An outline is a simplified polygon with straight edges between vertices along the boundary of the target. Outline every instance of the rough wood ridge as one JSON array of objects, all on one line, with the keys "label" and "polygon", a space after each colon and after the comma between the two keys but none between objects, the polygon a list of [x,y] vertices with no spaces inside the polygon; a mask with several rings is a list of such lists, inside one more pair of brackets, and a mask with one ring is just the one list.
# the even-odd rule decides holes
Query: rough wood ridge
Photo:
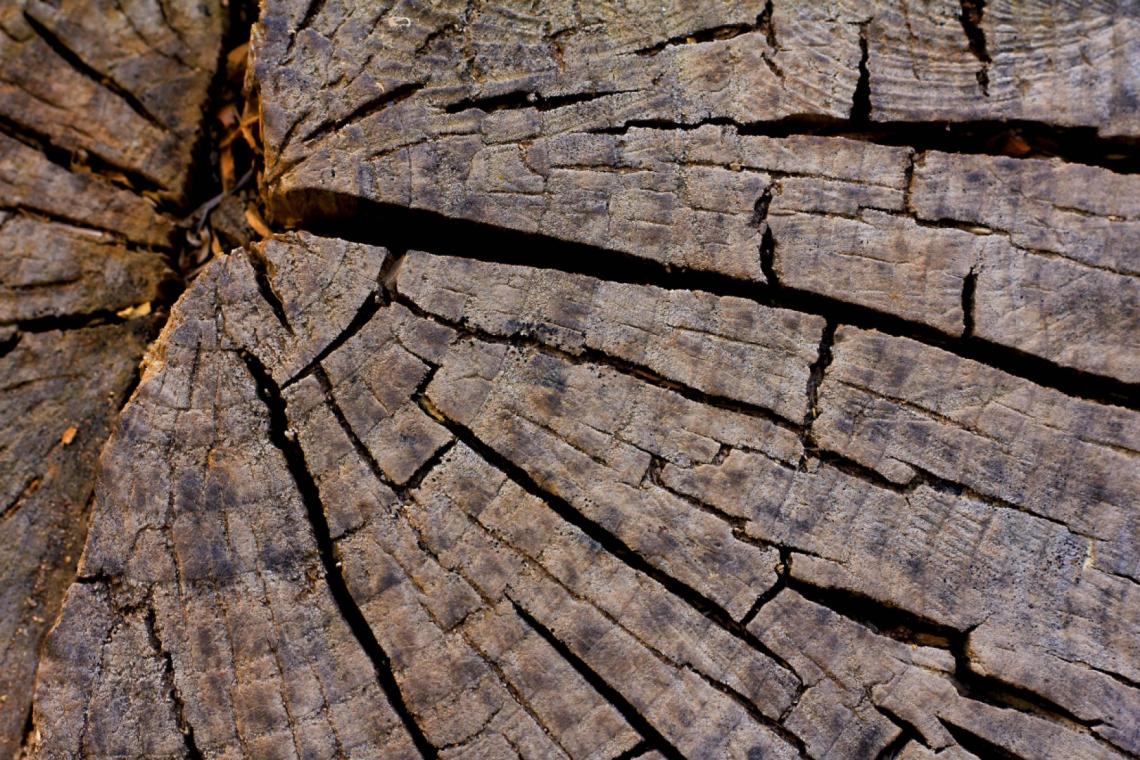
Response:
[{"label": "rough wood ridge", "polygon": [[[115,758],[1115,758],[1140,756],[1140,6],[1132,2],[853,2],[412,2],[262,0],[246,86],[258,100],[265,158],[260,187],[275,233],[213,261],[184,291],[142,361],[138,383],[119,413],[151,320],[103,316],[161,297],[174,230],[169,211],[187,198],[191,150],[221,41],[221,7],[165,1],[71,7],[29,0],[0,26],[0,196],[0,235],[14,252],[0,266],[0,315],[9,351],[2,358],[4,494],[0,606],[0,757]],[[38,67],[58,66],[90,100],[58,103]],[[78,7],[105,11],[109,35],[88,32]],[[77,131],[68,107],[105,115]],[[78,150],[91,159],[82,172],[60,161]],[[78,435],[62,422],[88,415]]]}]

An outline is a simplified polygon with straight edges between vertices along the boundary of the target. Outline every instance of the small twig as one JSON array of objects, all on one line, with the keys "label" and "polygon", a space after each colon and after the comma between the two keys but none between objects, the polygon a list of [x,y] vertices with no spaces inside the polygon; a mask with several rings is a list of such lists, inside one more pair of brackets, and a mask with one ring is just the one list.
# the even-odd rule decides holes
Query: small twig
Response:
[{"label": "small twig", "polygon": [[207,222],[210,214],[221,202],[226,196],[234,194],[246,186],[254,175],[254,169],[252,165],[231,189],[224,190],[201,204],[179,222],[179,226],[186,228],[193,227],[195,234],[200,233]]}]

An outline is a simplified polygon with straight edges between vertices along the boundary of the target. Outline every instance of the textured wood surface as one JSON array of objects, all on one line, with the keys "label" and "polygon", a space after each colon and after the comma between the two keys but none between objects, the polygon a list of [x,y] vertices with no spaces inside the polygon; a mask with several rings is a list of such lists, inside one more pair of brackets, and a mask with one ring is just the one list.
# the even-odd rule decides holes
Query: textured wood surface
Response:
[{"label": "textured wood surface", "polygon": [[[1140,263],[1138,10],[1134,3],[956,2],[510,3],[266,0],[252,32],[247,86],[264,154],[257,188],[273,232],[210,262],[154,321],[135,306],[169,299],[184,233],[173,218],[193,181],[192,147],[221,45],[221,7],[173,3],[29,3],[4,15],[0,70],[16,96],[0,110],[0,316],[4,489],[0,650],[0,756],[35,758],[598,758],[1115,758],[1140,756]],[[125,403],[150,327],[165,319]],[[69,108],[103,115],[77,132]],[[35,73],[53,59],[67,74],[52,82]],[[79,102],[54,104],[49,88],[72,88]]]},{"label": "textured wood surface", "polygon": [[203,110],[220,51],[223,16],[220,2],[18,1],[0,8],[0,301],[0,599],[0,757],[18,757],[31,736],[31,705],[42,641],[56,619],[83,549],[101,450],[137,378],[137,366],[158,325],[154,305],[167,300],[178,283],[171,257],[180,237],[173,216],[185,205],[190,193],[189,166],[200,137]]}]

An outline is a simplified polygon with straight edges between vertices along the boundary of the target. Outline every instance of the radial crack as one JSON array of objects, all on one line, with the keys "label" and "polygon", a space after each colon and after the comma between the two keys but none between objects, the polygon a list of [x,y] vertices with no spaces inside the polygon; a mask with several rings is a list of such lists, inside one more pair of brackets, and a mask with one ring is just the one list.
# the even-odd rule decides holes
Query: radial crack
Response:
[{"label": "radial crack", "polygon": [[390,657],[383,648],[352,595],[338,565],[335,547],[316,483],[306,465],[304,453],[295,436],[290,434],[285,404],[277,384],[256,356],[246,351],[243,357],[269,415],[269,439],[284,455],[291,476],[304,503],[313,532],[327,584],[337,608],[364,652],[371,661],[379,684],[423,757],[432,759],[438,756],[438,751],[429,741],[407,706],[393,672]]}]

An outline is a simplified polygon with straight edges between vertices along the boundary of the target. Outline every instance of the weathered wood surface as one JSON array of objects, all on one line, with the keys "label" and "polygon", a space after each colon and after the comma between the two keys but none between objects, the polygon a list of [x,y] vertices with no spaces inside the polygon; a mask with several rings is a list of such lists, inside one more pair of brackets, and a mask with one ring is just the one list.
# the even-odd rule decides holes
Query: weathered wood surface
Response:
[{"label": "weathered wood surface", "polygon": [[47,2],[19,0],[0,9],[0,353],[0,599],[0,757],[17,757],[26,741],[40,645],[58,613],[84,547],[99,454],[136,379],[139,360],[158,327],[151,306],[167,298],[178,281],[168,261],[179,236],[171,216],[188,199],[190,159],[199,142],[203,110],[220,51],[223,12],[219,2]]},{"label": "weathered wood surface", "polygon": [[[264,144],[263,201],[281,232],[211,262],[173,307],[101,457],[83,558],[60,547],[53,599],[79,567],[42,651],[24,752],[27,757],[862,758],[1111,758],[1140,756],[1140,363],[1137,10],[1130,2],[851,3],[393,3],[268,0],[253,33],[251,76]],[[186,169],[150,163],[179,143],[148,142],[75,173],[38,141],[65,135],[45,128],[1,142],[2,227],[21,259],[0,271],[13,363],[98,330],[136,333],[142,321],[50,334],[43,315],[102,314],[154,298],[168,275],[153,255],[175,239],[171,222],[105,168],[126,163],[172,198]],[[165,86],[147,78],[106,39],[75,27],[75,10],[35,5],[12,17],[35,32],[20,50],[80,50],[118,98],[161,116],[166,137],[192,121],[188,103],[166,104]],[[12,428],[48,452],[79,452],[36,421],[60,399],[48,389],[44,406]],[[77,362],[130,368],[140,343],[111,361],[92,351]],[[187,53],[149,41],[173,73]],[[124,383],[89,390],[113,411]],[[13,369],[13,398],[40,399]],[[37,478],[18,446],[0,451]]]},{"label": "weathered wood surface", "polygon": [[0,415],[0,465],[4,473],[0,517],[0,684],[0,755],[11,756],[18,752],[31,698],[40,640],[58,612],[64,592],[72,580],[84,539],[84,529],[89,513],[96,460],[131,381],[148,336],[148,319],[127,324],[20,335],[14,348],[0,360]]},{"label": "weathered wood surface", "polygon": [[59,3],[48,0],[12,0],[0,14],[0,118],[40,140],[84,158],[88,157],[165,198],[180,199],[186,194],[191,153],[198,141],[203,107],[219,56],[224,16],[221,0],[183,0],[121,3],[110,0]]}]

